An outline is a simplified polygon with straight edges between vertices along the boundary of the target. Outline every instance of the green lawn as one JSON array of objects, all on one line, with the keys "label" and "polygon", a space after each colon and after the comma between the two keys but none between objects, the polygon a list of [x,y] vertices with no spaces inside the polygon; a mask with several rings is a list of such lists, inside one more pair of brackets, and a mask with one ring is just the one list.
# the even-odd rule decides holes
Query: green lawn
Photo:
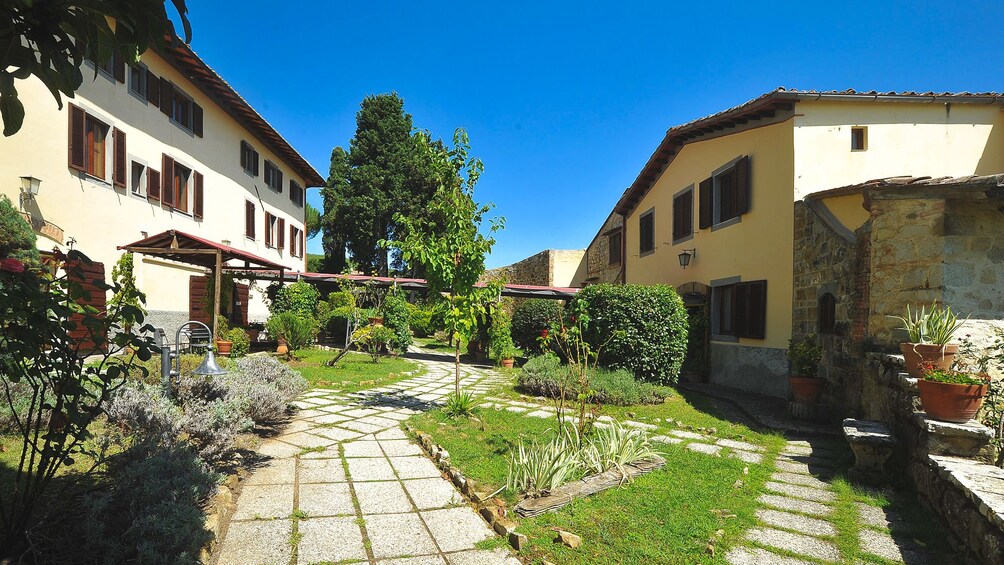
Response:
[{"label": "green lawn", "polygon": [[[722,549],[734,544],[746,529],[753,526],[756,501],[771,471],[766,465],[748,465],[736,459],[712,457],[688,451],[677,446],[657,444],[667,462],[666,466],[629,484],[575,502],[557,512],[519,521],[518,531],[530,537],[530,547],[520,554],[530,559],[572,564],[721,562]],[[450,419],[438,410],[414,416],[410,421],[417,429],[427,432],[450,453],[452,462],[491,492],[504,485],[507,468],[507,454],[521,438],[538,438],[557,426],[555,420],[532,418],[502,410],[478,409],[478,420]],[[677,397],[679,404],[662,409],[677,418],[692,417],[692,421],[734,431],[734,425],[698,411]],[[784,443],[781,437],[743,430],[735,435],[768,448],[771,457]],[[567,529],[583,537],[584,546],[574,551],[552,542],[555,526]],[[723,530],[713,559],[707,552],[707,542],[719,529]],[[502,493],[509,505],[517,502],[511,493]],[[742,473],[747,466],[750,474]]]},{"label": "green lawn", "polygon": [[335,357],[339,352],[316,349],[305,349],[297,352],[297,359],[289,363],[290,367],[299,371],[309,382],[312,387],[335,389],[350,392],[383,386],[408,378],[415,377],[418,373],[403,375],[402,373],[421,370],[421,366],[404,358],[396,357],[381,357],[375,364],[369,355],[355,352],[350,352],[333,367],[325,367],[325,362]]}]

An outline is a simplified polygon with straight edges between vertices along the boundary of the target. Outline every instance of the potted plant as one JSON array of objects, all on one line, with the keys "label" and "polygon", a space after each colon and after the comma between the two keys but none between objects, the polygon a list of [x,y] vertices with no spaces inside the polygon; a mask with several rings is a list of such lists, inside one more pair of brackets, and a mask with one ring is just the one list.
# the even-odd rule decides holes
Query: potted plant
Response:
[{"label": "potted plant", "polygon": [[947,306],[943,308],[933,303],[930,310],[922,306],[920,310],[913,310],[907,305],[906,316],[892,316],[903,324],[899,329],[907,331],[909,341],[900,344],[906,370],[912,378],[923,378],[927,368],[948,370],[952,368],[955,357],[959,349],[959,344],[950,343],[954,334],[965,322],[958,319]]},{"label": "potted plant", "polygon": [[978,412],[988,391],[990,378],[988,374],[964,370],[939,368],[925,363],[923,377],[917,382],[922,409],[931,417],[948,422],[965,423],[974,417]]},{"label": "potted plant", "polygon": [[795,402],[802,404],[818,404],[825,384],[825,380],[816,376],[818,372],[818,366],[822,356],[822,351],[815,334],[810,334],[800,340],[790,339],[787,355],[790,363],[791,375],[788,382]]},{"label": "potted plant", "polygon": [[499,351],[500,365],[505,368],[514,368],[515,357],[522,353],[513,345],[509,345]]},{"label": "potted plant", "polygon": [[218,317],[217,326],[217,332],[215,342],[217,354],[222,355],[229,355],[233,345],[231,340],[229,340],[228,333],[230,330],[229,325],[224,317]]}]

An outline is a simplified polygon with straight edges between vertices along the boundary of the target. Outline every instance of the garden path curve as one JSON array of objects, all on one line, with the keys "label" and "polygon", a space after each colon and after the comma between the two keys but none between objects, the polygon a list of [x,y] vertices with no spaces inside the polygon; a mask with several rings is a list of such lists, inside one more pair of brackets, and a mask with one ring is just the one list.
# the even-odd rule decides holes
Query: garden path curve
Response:
[{"label": "garden path curve", "polygon": [[[419,354],[414,360],[426,369],[425,374],[379,388],[351,394],[317,389],[305,393],[296,403],[300,409],[281,435],[263,443],[258,452],[273,459],[253,472],[241,490],[232,519],[222,537],[214,562],[218,565],[341,563],[356,562],[385,565],[469,565],[520,564],[507,549],[477,549],[475,545],[495,534],[421,450],[401,431],[400,423],[412,415],[439,405],[454,388],[454,366],[450,357]],[[462,366],[461,387],[479,396],[504,379],[490,368]]]}]

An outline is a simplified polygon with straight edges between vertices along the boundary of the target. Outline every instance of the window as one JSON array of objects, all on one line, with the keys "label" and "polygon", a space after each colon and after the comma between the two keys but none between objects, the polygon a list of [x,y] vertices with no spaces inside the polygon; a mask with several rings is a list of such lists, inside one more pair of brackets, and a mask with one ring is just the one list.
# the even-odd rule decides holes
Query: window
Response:
[{"label": "window", "polygon": [[250,201],[246,201],[245,212],[245,233],[246,237],[253,240],[256,236],[255,230],[256,228],[256,220],[255,222],[256,211],[255,204]]},{"label": "window", "polygon": [[712,308],[713,334],[720,336],[729,336],[740,338],[764,339],[765,335],[767,288],[767,280],[740,282],[714,287]]},{"label": "window", "polygon": [[621,264],[622,258],[622,233],[619,231],[608,236],[608,255],[609,259],[608,266],[617,265]]},{"label": "window", "polygon": [[110,127],[92,116],[88,115],[85,121],[85,135],[86,153],[85,172],[101,179],[105,179],[106,159],[106,138]]},{"label": "window", "polygon": [[189,181],[192,175],[192,170],[176,163],[173,168],[174,176],[173,181],[175,209],[185,213],[189,213]]},{"label": "window", "polygon": [[162,76],[159,80],[159,102],[161,110],[173,122],[198,137],[203,137],[203,109],[190,97]]},{"label": "window", "polygon": [[674,243],[690,236],[693,234],[693,189],[690,188],[674,197],[673,204],[673,237]]},{"label": "window", "polygon": [[139,196],[144,196],[147,188],[147,179],[146,166],[133,160],[131,164],[130,185],[132,194]]},{"label": "window", "polygon": [[851,151],[863,151],[867,150],[867,127],[851,127]]},{"label": "window", "polygon": [[654,221],[654,209],[650,209],[641,215],[639,219],[639,234],[640,242],[639,251],[642,256],[654,252],[655,246]]},{"label": "window", "polygon": [[699,229],[710,228],[715,229],[722,224],[730,225],[750,210],[750,162],[748,156],[742,156],[714,173],[711,177],[701,182],[699,186]]},{"label": "window", "polygon": [[294,180],[290,179],[289,184],[290,191],[289,195],[292,202],[299,207],[303,207],[304,203],[304,189]]},{"label": "window", "polygon": [[818,333],[823,334],[831,334],[835,333],[835,308],[836,304],[835,297],[830,293],[825,293],[819,298],[817,314]]},{"label": "window", "polygon": [[259,154],[250,144],[245,141],[241,141],[240,160],[241,168],[248,174],[257,177],[259,173]]},{"label": "window", "polygon": [[275,164],[268,160],[265,160],[264,173],[264,181],[267,186],[273,190],[278,192],[282,192],[282,187],[283,175],[280,169]]},{"label": "window", "polygon": [[97,70],[99,74],[110,80],[120,82],[125,82],[125,66],[124,62],[116,52],[105,63],[101,64],[92,59],[89,60]]},{"label": "window", "polygon": [[149,71],[145,65],[138,63],[129,67],[129,92],[145,102],[148,101],[148,77]]},{"label": "window", "polygon": [[[191,212],[196,219],[201,219],[203,212],[203,175],[177,162],[167,155],[162,155],[162,171],[159,195],[162,205],[187,214]],[[154,199],[151,189],[148,185],[148,198]]]},{"label": "window", "polygon": [[265,214],[265,225],[264,242],[267,247],[275,247],[276,230],[278,222],[278,218],[266,211]]},{"label": "window", "polygon": [[292,225],[290,225],[290,229],[289,252],[292,257],[303,257],[303,231]]}]

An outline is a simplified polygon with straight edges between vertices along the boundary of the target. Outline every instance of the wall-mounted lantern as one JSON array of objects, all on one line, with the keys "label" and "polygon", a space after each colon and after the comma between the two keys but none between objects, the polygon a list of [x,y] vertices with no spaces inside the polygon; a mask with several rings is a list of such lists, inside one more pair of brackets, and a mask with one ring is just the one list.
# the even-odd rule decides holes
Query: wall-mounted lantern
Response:
[{"label": "wall-mounted lantern", "polygon": [[692,258],[696,257],[696,248],[692,249],[684,250],[678,255],[679,261],[681,268],[686,269],[689,265]]}]

